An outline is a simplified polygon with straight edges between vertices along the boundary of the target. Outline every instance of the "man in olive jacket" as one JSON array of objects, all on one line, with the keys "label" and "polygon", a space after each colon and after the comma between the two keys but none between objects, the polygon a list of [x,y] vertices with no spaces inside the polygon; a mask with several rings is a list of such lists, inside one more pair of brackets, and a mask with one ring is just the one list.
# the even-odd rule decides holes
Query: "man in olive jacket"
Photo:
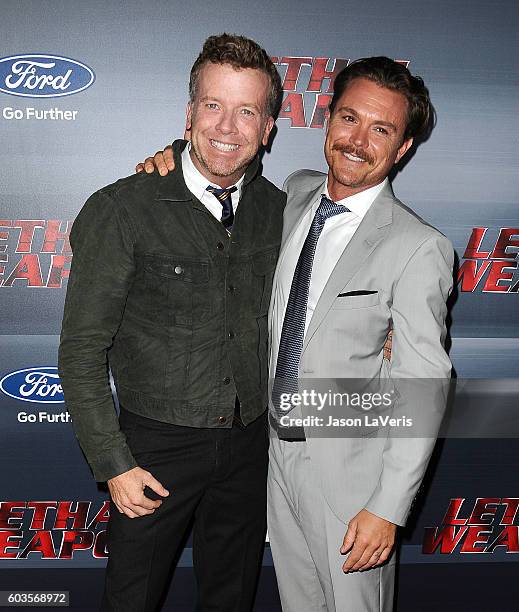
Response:
[{"label": "man in olive jacket", "polygon": [[[200,609],[243,612],[252,608],[255,585],[264,544],[268,434],[265,413],[267,402],[267,317],[273,277],[281,236],[285,195],[259,174],[258,148],[267,142],[281,98],[281,80],[267,53],[254,42],[239,36],[209,37],[191,72],[187,124],[191,142],[177,141],[174,146],[176,170],[167,176],[138,174],[99,190],[87,201],[70,232],[74,258],[67,292],[58,365],[67,403],[78,438],[97,481],[107,481],[112,499],[108,546],[110,551],[103,604],[103,610],[156,610],[165,588],[171,565],[190,520],[194,517],[193,561],[198,580]],[[109,367],[113,375],[121,410],[117,418],[109,381]]]}]

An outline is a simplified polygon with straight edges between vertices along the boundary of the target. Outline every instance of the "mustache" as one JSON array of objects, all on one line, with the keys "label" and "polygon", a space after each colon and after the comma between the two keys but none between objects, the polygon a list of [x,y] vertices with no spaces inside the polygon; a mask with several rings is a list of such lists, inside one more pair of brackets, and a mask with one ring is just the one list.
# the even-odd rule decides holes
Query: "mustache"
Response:
[{"label": "mustache", "polygon": [[374,162],[373,157],[365,150],[351,145],[345,144],[337,143],[333,145],[332,150],[334,150],[343,153],[347,153],[354,156],[358,157],[371,164],[375,163]]}]

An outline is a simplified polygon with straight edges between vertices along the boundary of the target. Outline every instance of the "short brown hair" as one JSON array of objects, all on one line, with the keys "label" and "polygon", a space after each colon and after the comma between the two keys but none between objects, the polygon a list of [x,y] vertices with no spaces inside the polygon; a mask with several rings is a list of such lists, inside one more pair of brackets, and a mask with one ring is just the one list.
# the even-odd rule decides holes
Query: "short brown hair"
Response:
[{"label": "short brown hair", "polygon": [[244,69],[248,68],[260,70],[268,77],[270,85],[267,100],[267,115],[277,118],[281,104],[282,92],[281,78],[275,66],[265,50],[252,40],[241,36],[224,33],[220,35],[210,36],[205,42],[202,50],[191,69],[189,87],[189,93],[191,101],[196,97],[199,77],[202,67],[209,62],[216,64],[227,64],[237,69]]},{"label": "short brown hair", "polygon": [[412,75],[404,65],[384,56],[359,59],[351,63],[338,74],[334,83],[334,92],[329,108],[332,115],[337,103],[351,81],[356,78],[364,78],[372,81],[382,87],[401,93],[406,99],[408,103],[408,113],[406,129],[404,135],[404,140],[414,137],[425,138],[430,134],[435,122],[435,112],[429,97],[429,91],[420,77]]}]

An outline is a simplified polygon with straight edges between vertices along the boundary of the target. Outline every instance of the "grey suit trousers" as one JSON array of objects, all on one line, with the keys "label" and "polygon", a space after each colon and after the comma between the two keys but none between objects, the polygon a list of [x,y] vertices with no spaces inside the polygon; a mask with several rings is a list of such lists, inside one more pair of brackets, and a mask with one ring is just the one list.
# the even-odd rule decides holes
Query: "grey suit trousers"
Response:
[{"label": "grey suit trousers", "polygon": [[[391,612],[393,608],[393,598],[395,554],[383,566],[362,572],[344,574],[342,567],[346,557],[339,553],[347,527],[348,516],[342,520],[333,513],[322,494],[318,474],[307,451],[307,442],[288,442],[279,440],[275,434],[271,436],[268,486],[268,529],[283,610],[283,612]],[[338,477],[336,486],[342,486]]]}]

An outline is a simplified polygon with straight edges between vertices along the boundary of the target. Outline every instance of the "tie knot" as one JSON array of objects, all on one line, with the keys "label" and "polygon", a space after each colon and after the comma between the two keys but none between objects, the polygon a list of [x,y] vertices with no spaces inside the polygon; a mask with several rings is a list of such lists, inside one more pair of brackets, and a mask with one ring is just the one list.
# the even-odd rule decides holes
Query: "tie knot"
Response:
[{"label": "tie knot", "polygon": [[327,219],[336,215],[346,212],[351,212],[345,205],[337,204],[328,198],[324,195],[322,195],[320,204],[316,212],[316,216],[324,223]]},{"label": "tie knot", "polygon": [[228,188],[220,189],[210,185],[205,189],[213,194],[218,200],[223,201],[229,198],[233,192],[237,191],[237,187],[233,186]]}]

